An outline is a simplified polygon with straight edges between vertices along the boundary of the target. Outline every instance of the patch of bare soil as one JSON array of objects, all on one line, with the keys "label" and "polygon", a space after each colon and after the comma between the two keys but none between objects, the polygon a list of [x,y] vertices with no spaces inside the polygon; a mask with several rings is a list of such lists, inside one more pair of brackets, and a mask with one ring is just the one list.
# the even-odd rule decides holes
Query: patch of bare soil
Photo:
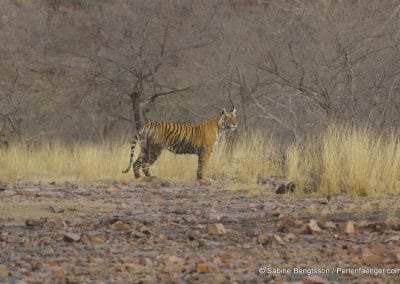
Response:
[{"label": "patch of bare soil", "polygon": [[[13,283],[22,280],[33,282],[71,283],[104,281],[108,282],[233,283],[282,283],[296,281],[307,283],[343,283],[347,282],[366,283],[386,283],[400,278],[400,228],[398,204],[400,197],[389,197],[382,199],[364,198],[350,199],[344,196],[338,196],[329,200],[322,198],[301,198],[290,195],[276,195],[273,189],[260,189],[255,193],[244,188],[232,190],[226,186],[214,185],[209,187],[189,186],[174,186],[169,182],[148,181],[141,184],[115,184],[111,186],[82,187],[71,184],[8,184],[0,189],[0,282]],[[354,272],[348,269],[371,269]]]}]

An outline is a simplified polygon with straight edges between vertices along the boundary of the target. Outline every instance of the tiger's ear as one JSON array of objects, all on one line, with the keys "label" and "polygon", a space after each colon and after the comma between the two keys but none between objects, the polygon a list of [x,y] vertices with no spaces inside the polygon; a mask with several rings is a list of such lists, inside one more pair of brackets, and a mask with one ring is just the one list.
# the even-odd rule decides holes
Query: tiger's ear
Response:
[{"label": "tiger's ear", "polygon": [[236,108],[233,108],[232,113],[236,115],[237,112]]},{"label": "tiger's ear", "polygon": [[226,109],[224,108],[223,108],[220,114],[221,114],[221,115],[226,113]]}]

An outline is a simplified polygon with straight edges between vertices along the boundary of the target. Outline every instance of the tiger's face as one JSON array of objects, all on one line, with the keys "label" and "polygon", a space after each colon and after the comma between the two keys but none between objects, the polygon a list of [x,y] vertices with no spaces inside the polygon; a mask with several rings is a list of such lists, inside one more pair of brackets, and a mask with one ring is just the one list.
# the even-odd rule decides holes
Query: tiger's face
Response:
[{"label": "tiger's face", "polygon": [[225,108],[221,111],[221,116],[219,121],[218,123],[219,127],[225,130],[229,130],[233,131],[236,130],[237,126],[237,118],[236,113],[237,113],[236,109],[233,109],[229,112],[227,112]]}]

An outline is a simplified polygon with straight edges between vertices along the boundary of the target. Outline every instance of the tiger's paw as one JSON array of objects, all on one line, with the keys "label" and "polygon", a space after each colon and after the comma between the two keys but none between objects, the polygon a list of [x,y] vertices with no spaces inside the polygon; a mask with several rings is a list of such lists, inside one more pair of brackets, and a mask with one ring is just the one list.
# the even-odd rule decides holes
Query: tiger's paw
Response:
[{"label": "tiger's paw", "polygon": [[143,180],[149,182],[156,180],[157,180],[157,177],[155,176],[147,176],[143,177]]},{"label": "tiger's paw", "polygon": [[199,179],[198,181],[200,186],[210,186],[211,184],[211,183],[208,179],[202,178],[204,179]]}]

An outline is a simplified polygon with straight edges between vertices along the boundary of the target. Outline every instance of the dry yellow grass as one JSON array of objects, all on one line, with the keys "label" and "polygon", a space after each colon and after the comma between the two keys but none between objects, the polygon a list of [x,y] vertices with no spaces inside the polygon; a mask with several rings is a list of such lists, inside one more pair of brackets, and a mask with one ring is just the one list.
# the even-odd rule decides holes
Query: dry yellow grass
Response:
[{"label": "dry yellow grass", "polygon": [[[278,144],[271,138],[267,138],[259,132],[253,133],[240,138],[230,157],[225,154],[226,145],[223,141],[214,152],[210,163],[208,176],[215,180],[227,178],[252,186],[256,184],[258,176],[265,177],[286,175],[288,179],[294,181],[298,188],[315,190],[322,195],[333,195],[341,191],[347,192],[353,195],[364,195],[391,194],[400,192],[400,139],[398,134],[380,136],[370,129],[345,126],[331,126],[323,133],[312,138],[301,144],[291,144],[286,151],[286,167],[283,171]],[[128,143],[78,143],[67,146],[59,142],[47,142],[34,147],[28,147],[22,144],[14,144],[7,150],[0,150],[0,177],[12,181],[22,180],[89,181],[108,179],[126,182],[133,181],[132,173],[122,175],[121,170],[127,166],[130,147]],[[165,150],[151,169],[154,175],[179,182],[194,183],[197,164],[197,157],[193,155],[176,155]]]},{"label": "dry yellow grass", "polygon": [[324,195],[333,195],[341,191],[346,192],[353,196],[358,195],[372,195],[400,193],[400,136],[396,134],[377,135],[372,129],[347,126],[330,126],[324,133],[309,139],[304,145],[292,145],[289,149],[287,155],[288,170],[287,174],[289,179],[300,185],[300,188],[315,188]]},{"label": "dry yellow grass", "polygon": [[[134,180],[132,173],[122,175],[121,170],[127,167],[130,153],[130,145],[126,143],[78,143],[67,146],[60,142],[46,142],[34,147],[28,147],[23,144],[14,144],[7,150],[0,150],[0,178],[4,178],[12,182],[19,180],[31,180],[80,181],[110,179],[127,182]],[[228,158],[225,154],[225,142],[220,143],[213,153],[209,166],[209,176],[215,179],[227,177],[234,178],[241,183],[255,184],[257,175],[268,176],[281,174],[281,167],[273,158],[276,153],[275,143],[271,140],[262,139],[260,132],[243,138],[234,149],[232,157]],[[196,179],[197,155],[176,155],[164,150],[160,157],[151,169],[153,175],[177,181],[194,183]],[[136,156],[140,151],[138,147]]]}]

